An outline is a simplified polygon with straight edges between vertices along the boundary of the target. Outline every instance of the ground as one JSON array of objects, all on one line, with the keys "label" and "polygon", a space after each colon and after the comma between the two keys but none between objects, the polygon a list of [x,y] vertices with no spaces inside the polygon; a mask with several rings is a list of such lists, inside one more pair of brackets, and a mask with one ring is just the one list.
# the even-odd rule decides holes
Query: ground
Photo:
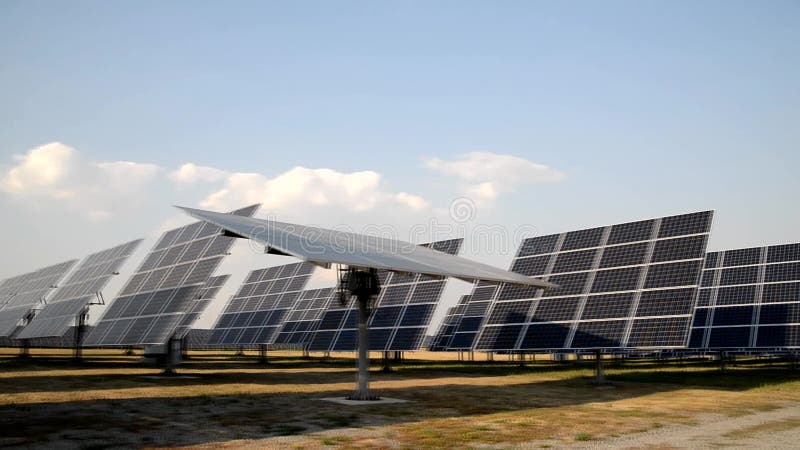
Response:
[{"label": "ground", "polygon": [[395,367],[392,373],[373,372],[373,387],[380,395],[409,400],[405,403],[375,406],[344,406],[324,401],[323,397],[344,396],[354,387],[355,367],[351,355],[307,358],[288,352],[271,353],[269,365],[259,366],[256,353],[236,357],[232,352],[195,352],[180,368],[180,378],[161,378],[159,369],[141,364],[139,356],[126,356],[122,350],[89,351],[83,364],[72,363],[66,351],[34,350],[32,358],[20,360],[15,349],[0,350],[0,447],[48,448],[169,447],[212,448],[374,448],[597,448],[796,447],[800,439],[800,371],[788,363],[754,359],[743,360],[721,372],[716,363],[705,361],[668,362],[642,361],[609,362],[606,372],[613,385],[590,385],[592,363],[528,361],[524,368],[502,356],[492,361],[459,362],[450,354],[418,353]]}]

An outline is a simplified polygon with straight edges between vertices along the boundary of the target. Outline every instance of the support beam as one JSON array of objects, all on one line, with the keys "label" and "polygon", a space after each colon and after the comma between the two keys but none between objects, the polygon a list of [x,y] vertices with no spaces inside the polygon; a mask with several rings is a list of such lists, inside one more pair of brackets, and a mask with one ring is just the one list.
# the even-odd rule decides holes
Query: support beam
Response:
[{"label": "support beam", "polygon": [[[393,372],[393,370],[391,366],[391,358],[390,353],[392,353],[388,351],[384,351],[383,354],[382,363],[382,367],[381,371],[385,373],[389,373]],[[396,357],[396,352],[395,354],[395,359]]]},{"label": "support beam", "polygon": [[28,339],[24,339],[26,340],[22,340],[20,349],[19,358],[24,359],[30,358],[30,344]]},{"label": "support beam", "polygon": [[82,343],[83,335],[85,331],[86,323],[86,312],[81,312],[77,318],[76,323],[75,333],[74,340],[74,358],[75,362],[82,362]]},{"label": "support beam", "polygon": [[175,368],[177,361],[176,352],[176,348],[180,341],[170,338],[166,344],[165,367],[161,375],[168,376],[176,375]]},{"label": "support beam", "polygon": [[603,356],[601,350],[595,350],[595,376],[592,384],[599,385],[603,385],[608,383],[605,377]]},{"label": "support beam", "polygon": [[267,351],[267,344],[260,344],[259,349],[259,364],[268,364]]},{"label": "support beam", "polygon": [[369,304],[371,296],[372,295],[361,293],[356,296],[358,304],[358,327],[358,359],[357,390],[347,398],[351,400],[376,400],[380,398],[372,394],[369,388],[369,345],[368,328]]},{"label": "support beam", "polygon": [[726,373],[726,352],[724,351],[719,351],[719,355],[718,355],[720,367],[720,371],[724,373],[725,371]]}]

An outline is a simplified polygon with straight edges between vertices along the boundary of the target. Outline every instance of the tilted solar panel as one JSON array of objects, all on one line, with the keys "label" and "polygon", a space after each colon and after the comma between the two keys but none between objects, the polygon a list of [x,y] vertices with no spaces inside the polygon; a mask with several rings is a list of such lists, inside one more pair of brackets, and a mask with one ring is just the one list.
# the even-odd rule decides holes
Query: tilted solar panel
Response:
[{"label": "tilted solar panel", "polygon": [[335,300],[335,287],[307,290],[302,292],[294,309],[290,312],[285,320],[282,328],[275,340],[275,345],[283,348],[306,349],[319,325],[322,317]]},{"label": "tilted solar panel", "polygon": [[63,336],[71,327],[76,325],[78,317],[103,289],[111,278],[140,244],[142,240],[134,240],[87,256],[60,286],[42,309],[36,314],[31,322],[18,334],[17,339],[26,339]]},{"label": "tilted solar panel", "polygon": [[[426,275],[379,271],[382,288],[369,319],[369,349],[375,351],[412,351],[420,348],[445,285],[445,279]],[[355,351],[357,344],[357,319],[358,311],[353,302],[344,306],[335,301],[330,309],[324,313],[317,330],[309,345],[309,351]],[[460,250],[463,239],[454,239],[420,245],[435,250],[456,253]]]},{"label": "tilted solar panel", "polygon": [[454,325],[453,337],[450,341],[448,348],[449,351],[467,351],[472,349],[477,338],[480,328],[496,294],[499,289],[498,285],[479,282],[474,285],[472,293],[468,296],[464,311]]},{"label": "tilted solar panel", "polygon": [[[206,222],[196,222],[164,233],[96,325],[86,337],[84,346],[123,346],[164,344],[172,337],[197,299],[201,296],[207,282],[230,249],[235,238],[224,235],[221,229]],[[237,215],[252,215],[259,205],[254,205],[231,213]]]},{"label": "tilted solar panel", "polygon": [[56,285],[69,271],[77,261],[72,260],[6,279],[0,287],[0,337],[10,337],[16,332],[19,325],[30,316],[34,308],[42,304],[47,296]]},{"label": "tilted solar panel", "polygon": [[706,256],[688,347],[692,349],[727,349],[734,350],[771,349],[780,350],[800,347],[800,243],[713,252],[709,252]]},{"label": "tilted solar panel", "polygon": [[192,326],[214,299],[218,293],[229,279],[230,274],[211,277],[198,293],[198,297],[193,301],[188,304],[186,312],[175,332],[174,337],[178,339],[184,339],[190,331]]},{"label": "tilted solar panel", "polygon": [[466,308],[470,297],[469,295],[463,295],[460,299],[457,305],[450,307],[442,322],[429,347],[429,351],[447,351]]},{"label": "tilted solar panel", "polygon": [[274,343],[276,337],[289,313],[293,310],[313,272],[315,265],[305,262],[270,267],[250,272],[238,292],[231,298],[214,327],[209,343],[211,345],[243,346]]},{"label": "tilted solar panel", "polygon": [[495,351],[541,351],[567,349],[683,348],[688,333],[702,264],[713,215],[712,210],[531,238],[523,242],[510,270],[526,275],[543,277],[560,287],[544,292],[539,289],[508,285],[500,288],[483,322],[475,349]]}]

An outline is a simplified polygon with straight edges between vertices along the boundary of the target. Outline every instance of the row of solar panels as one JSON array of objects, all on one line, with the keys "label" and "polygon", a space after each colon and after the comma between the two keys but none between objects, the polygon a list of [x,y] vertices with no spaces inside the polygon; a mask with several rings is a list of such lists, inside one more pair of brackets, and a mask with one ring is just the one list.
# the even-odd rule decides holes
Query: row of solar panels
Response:
[{"label": "row of solar panels", "polygon": [[[225,236],[220,228],[203,222],[196,222],[164,233],[99,321],[83,339],[83,344],[89,346],[124,346],[161,344],[185,334],[227,280],[228,276],[212,277],[213,273],[230,249],[234,238]],[[100,292],[142,241],[136,240],[87,256],[78,264],[73,260],[0,281],[0,338],[28,342],[60,338],[82,323],[90,305],[102,300]],[[237,215],[251,216],[258,206],[252,206],[232,212]]]},{"label": "row of solar panels", "polygon": [[[709,211],[529,238],[522,242],[510,270],[556,283],[560,288],[549,290],[480,282],[449,311],[431,344],[431,350],[544,351],[571,349],[610,349],[729,348],[786,348],[800,346],[800,244],[705,253],[713,214]],[[164,233],[83,343],[88,346],[124,346],[158,344],[184,336],[229,276],[211,277],[234,240],[209,223],[198,222]],[[340,304],[337,288],[305,290],[314,266],[306,262],[251,271],[224,309],[209,338],[209,346],[244,346],[261,344],[318,351],[351,351],[356,349],[356,312],[352,304]],[[42,299],[75,264],[74,260],[0,282],[0,336],[28,339],[63,336],[140,242],[135,241],[86,257],[41,307]],[[414,274],[380,273],[383,288],[372,309],[370,349],[400,351],[420,349],[445,285],[445,279]],[[436,250],[457,255],[463,240],[459,239],[424,244]],[[254,206],[233,213],[248,216],[254,214]],[[19,331],[20,322],[28,325]]]},{"label": "row of solar panels", "polygon": [[470,350],[523,352],[593,349],[759,349],[776,350],[800,347],[800,243],[706,253],[706,245],[712,218],[710,211],[532,238],[523,242],[510,269],[560,284],[560,289],[545,292],[479,283],[448,312],[433,340],[431,349],[455,351]]}]

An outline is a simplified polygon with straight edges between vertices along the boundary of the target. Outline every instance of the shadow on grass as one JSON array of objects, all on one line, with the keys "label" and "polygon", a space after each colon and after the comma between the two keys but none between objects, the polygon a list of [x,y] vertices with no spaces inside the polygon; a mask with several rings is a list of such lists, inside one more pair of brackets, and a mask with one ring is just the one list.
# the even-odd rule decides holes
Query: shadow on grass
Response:
[{"label": "shadow on grass", "polygon": [[589,387],[580,376],[565,379],[498,386],[482,386],[446,383],[435,386],[415,386],[380,390],[381,395],[406,399],[410,403],[347,408],[320,400],[324,397],[346,395],[349,391],[335,390],[306,393],[233,395],[214,395],[214,385],[208,385],[207,394],[183,397],[119,399],[92,399],[70,402],[5,405],[0,408],[0,446],[47,446],[67,442],[79,447],[106,446],[167,446],[201,444],[227,441],[235,439],[258,439],[275,436],[301,434],[334,429],[411,423],[430,419],[473,416],[505,412],[579,405],[591,402],[619,400],[664,391],[664,386],[636,384],[609,390]]},{"label": "shadow on grass", "polygon": [[[142,375],[157,375],[161,369],[152,365],[146,365],[132,357],[122,358],[116,355],[95,355],[78,364],[68,358],[53,358],[9,359],[0,365],[0,369],[8,375],[0,379],[0,394],[43,392],[59,392],[75,390],[102,390],[167,386],[208,386],[230,384],[272,385],[277,384],[296,384],[301,385],[352,382],[355,370],[355,361],[348,358],[275,357],[266,365],[258,364],[257,359],[211,354],[193,358],[181,365],[180,371],[192,378],[168,378],[150,379]],[[716,363],[700,360],[676,361],[630,360],[623,363],[610,361],[606,364],[608,378],[612,381],[669,384],[688,386],[743,390],[800,379],[800,370],[792,370],[789,366],[753,359],[740,361],[736,366],[729,366],[725,373],[720,372]],[[373,380],[432,380],[456,376],[470,378],[532,374],[550,374],[554,376],[591,378],[594,361],[546,362],[528,362],[522,367],[514,361],[429,361],[409,360],[395,365],[392,373],[376,372],[381,362],[373,359]],[[102,374],[86,373],[80,369],[109,370]],[[14,372],[25,372],[19,376],[14,376]],[[58,370],[64,373],[49,375]]]},{"label": "shadow on grass", "polygon": [[[742,390],[800,379],[800,371],[770,366],[758,361],[744,361],[722,374],[713,362],[695,361],[672,363],[636,361],[608,365],[608,377],[619,384],[613,389],[599,389],[587,385],[592,361],[562,363],[534,362],[522,368],[513,362],[408,361],[397,365],[395,374],[374,374],[374,380],[403,380],[410,386],[381,389],[378,394],[411,400],[404,404],[347,408],[319,400],[324,397],[347,395],[348,390],[326,390],[324,386],[314,393],[290,393],[220,394],[222,384],[298,384],[353,383],[354,361],[345,358],[328,360],[282,357],[274,358],[269,367],[255,373],[236,371],[259,366],[252,360],[214,356],[193,358],[182,367],[189,373],[192,369],[219,370],[190,379],[144,379],[139,374],[125,373],[126,369],[144,367],[133,361],[115,363],[101,357],[94,357],[79,367],[116,369],[122,372],[105,375],[81,374],[79,370],[67,375],[11,377],[0,379],[0,393],[71,391],[184,386],[193,390],[185,396],[147,397],[125,399],[88,399],[68,402],[22,403],[0,406],[0,447],[11,446],[48,448],[56,444],[83,448],[117,446],[129,447],[210,444],[239,439],[256,439],[284,435],[295,435],[342,428],[414,423],[430,419],[459,418],[506,412],[520,412],[627,399],[676,390],[688,385],[703,388]],[[452,382],[452,378],[517,375],[530,373],[547,374],[549,379],[496,386]],[[27,361],[12,361],[1,367],[14,371],[62,370],[76,367],[60,359],[35,358]],[[415,380],[442,380],[434,386],[414,385]],[[274,370],[284,368],[305,368],[301,373],[287,373]],[[319,370],[347,367],[350,371],[325,373]]]}]

